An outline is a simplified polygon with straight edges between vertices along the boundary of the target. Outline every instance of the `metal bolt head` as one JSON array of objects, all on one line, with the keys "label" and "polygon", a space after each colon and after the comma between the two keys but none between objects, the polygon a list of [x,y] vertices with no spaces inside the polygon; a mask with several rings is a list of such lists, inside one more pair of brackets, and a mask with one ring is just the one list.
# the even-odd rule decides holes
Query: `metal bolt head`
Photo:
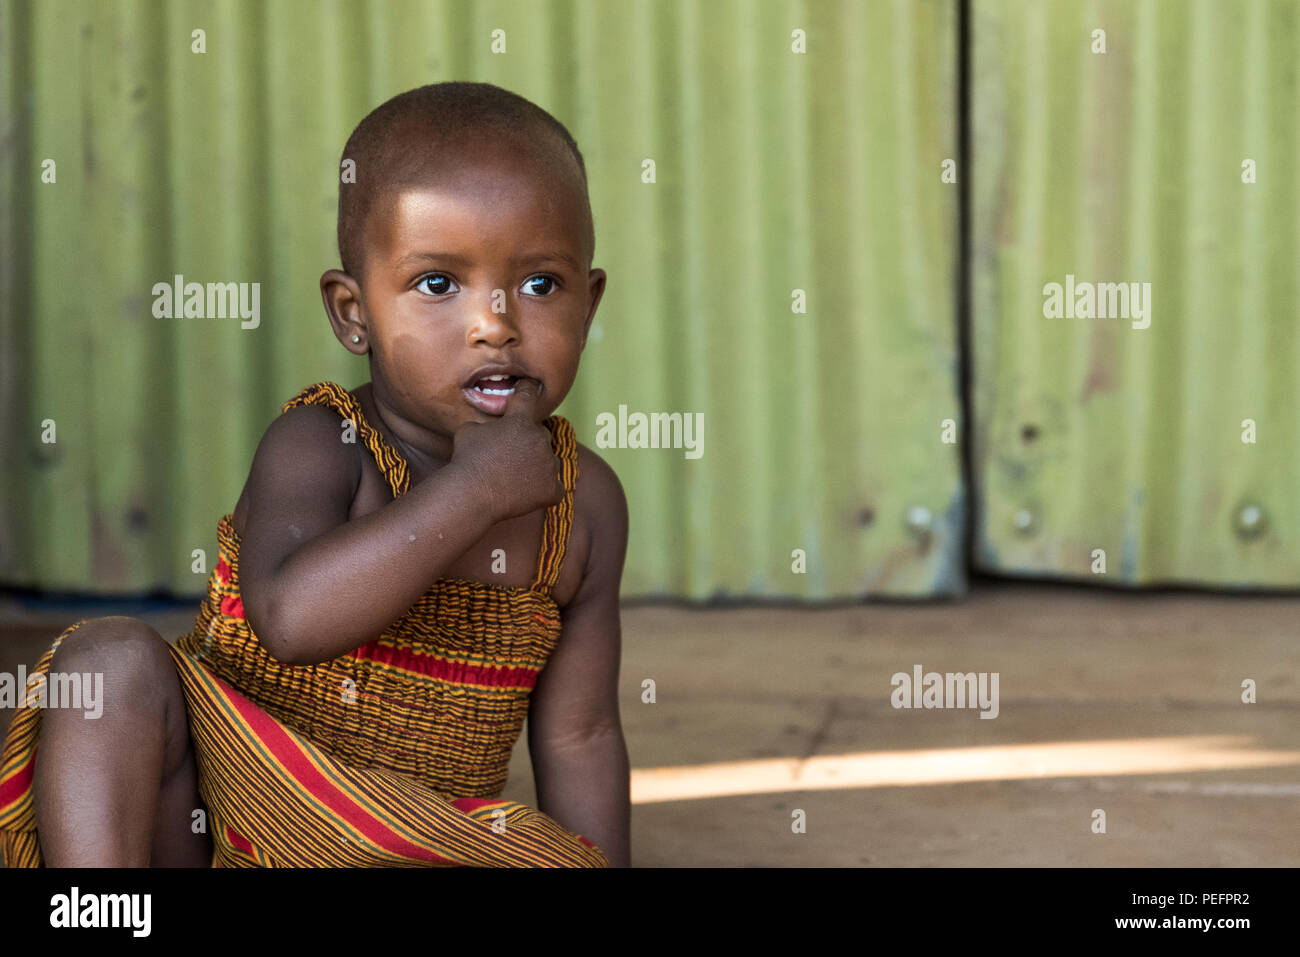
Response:
[{"label": "metal bolt head", "polygon": [[932,531],[933,517],[931,510],[923,506],[911,506],[905,514],[905,524],[914,535],[921,536],[929,535]]},{"label": "metal bolt head", "polygon": [[1268,525],[1267,516],[1261,507],[1254,503],[1248,502],[1243,504],[1238,508],[1234,520],[1235,531],[1240,539],[1247,540],[1257,538],[1265,531]]},{"label": "metal bolt head", "polygon": [[1013,512],[1012,523],[1016,532],[1023,536],[1031,535],[1037,530],[1038,520],[1034,511],[1028,507],[1022,507]]}]

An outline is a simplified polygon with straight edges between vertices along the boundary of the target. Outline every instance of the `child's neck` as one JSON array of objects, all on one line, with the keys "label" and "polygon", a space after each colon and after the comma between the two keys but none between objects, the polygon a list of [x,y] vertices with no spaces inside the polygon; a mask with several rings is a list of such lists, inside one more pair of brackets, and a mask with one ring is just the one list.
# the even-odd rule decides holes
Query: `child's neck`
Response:
[{"label": "child's neck", "polygon": [[411,486],[416,484],[447,465],[451,459],[454,443],[452,438],[406,422],[397,414],[384,408],[376,397],[373,382],[367,382],[355,390],[356,397],[368,422],[405,460],[409,469]]}]

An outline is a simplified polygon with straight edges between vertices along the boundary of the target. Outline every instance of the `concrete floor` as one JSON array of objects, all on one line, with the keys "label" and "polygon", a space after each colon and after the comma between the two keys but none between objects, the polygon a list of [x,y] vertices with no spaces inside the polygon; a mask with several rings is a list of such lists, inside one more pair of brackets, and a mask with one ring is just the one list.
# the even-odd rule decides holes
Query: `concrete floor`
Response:
[{"label": "concrete floor", "polygon": [[[962,602],[940,604],[871,604],[820,610],[784,608],[708,609],[643,604],[624,609],[623,724],[633,767],[633,864],[640,866],[1294,866],[1300,862],[1300,644],[1296,639],[1300,597],[1252,597],[1183,593],[1124,593],[1046,584],[982,583]],[[919,664],[926,671],[999,673],[999,717],[981,720],[975,710],[894,709],[890,676]],[[85,614],[35,613],[0,602],[0,671],[32,663],[63,624]],[[972,750],[937,756],[919,776],[936,784],[890,784],[918,767],[930,749],[978,749],[1031,744],[1056,745],[1021,757],[1017,770],[1007,771],[1006,751]],[[535,798],[524,736],[520,736],[505,796],[532,804]],[[169,610],[141,614],[169,638],[189,629],[193,612]],[[676,787],[690,779],[709,797],[649,801],[653,787]],[[1242,680],[1256,681],[1258,703],[1241,702]],[[656,702],[641,703],[642,680],[655,681]],[[804,834],[791,829],[795,808],[807,818]],[[1092,832],[1097,809],[1106,814],[1106,833]],[[1067,746],[1097,741],[1089,757]],[[753,793],[726,793],[744,778]]]}]

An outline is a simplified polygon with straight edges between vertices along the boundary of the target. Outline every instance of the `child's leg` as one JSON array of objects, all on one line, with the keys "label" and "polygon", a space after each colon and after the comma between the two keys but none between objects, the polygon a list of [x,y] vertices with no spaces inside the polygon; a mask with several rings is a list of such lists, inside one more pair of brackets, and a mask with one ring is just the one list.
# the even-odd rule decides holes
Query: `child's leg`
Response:
[{"label": "child's leg", "polygon": [[51,674],[103,674],[101,716],[88,719],[82,709],[48,708],[43,712],[34,780],[35,813],[42,855],[48,867],[159,866],[209,866],[213,847],[207,833],[192,833],[193,810],[204,808],[197,791],[197,774],[182,687],[164,639],[144,622],[121,616],[88,621],[62,641],[50,664]]}]

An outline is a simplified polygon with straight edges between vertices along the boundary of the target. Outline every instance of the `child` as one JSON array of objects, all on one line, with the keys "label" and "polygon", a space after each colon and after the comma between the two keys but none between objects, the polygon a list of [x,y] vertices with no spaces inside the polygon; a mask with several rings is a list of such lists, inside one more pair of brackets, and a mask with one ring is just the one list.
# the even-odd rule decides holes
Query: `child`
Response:
[{"label": "child", "polygon": [[[219,558],[193,631],[172,646],[138,619],[108,618],[80,622],[62,633],[38,665],[40,673],[104,673],[103,714],[92,721],[76,710],[21,707],[7,733],[0,772],[0,824],[9,866],[629,865],[629,769],[617,703],[620,632],[618,594],[627,534],[626,500],[614,472],[553,412],[570,389],[607,276],[592,265],[594,234],[582,157],[566,129],[537,105],[488,83],[443,83],[402,93],[376,109],[353,131],[343,155],[337,230],[343,269],[324,272],[320,285],[330,324],[346,350],[369,359],[371,381],[350,393],[326,381],[293,396],[262,438],[237,505],[218,525]],[[525,716],[540,811],[499,797]]]}]

